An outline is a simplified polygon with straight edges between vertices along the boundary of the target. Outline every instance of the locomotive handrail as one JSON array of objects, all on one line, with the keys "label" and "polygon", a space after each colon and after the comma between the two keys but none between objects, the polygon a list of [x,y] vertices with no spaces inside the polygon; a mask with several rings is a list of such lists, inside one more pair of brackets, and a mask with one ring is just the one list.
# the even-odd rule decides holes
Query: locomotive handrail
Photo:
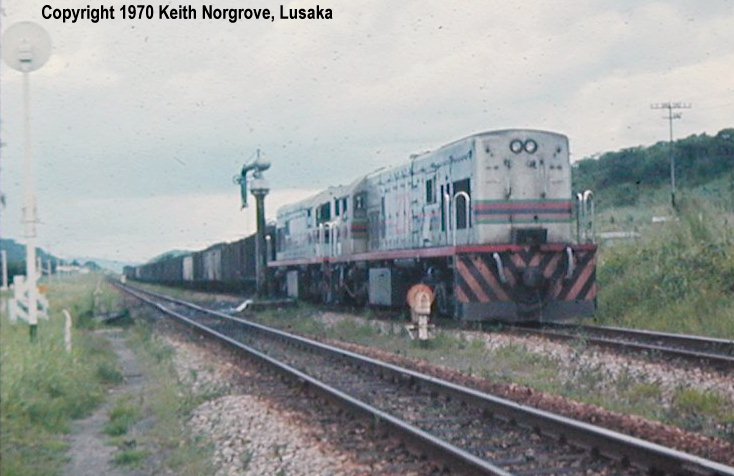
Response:
[{"label": "locomotive handrail", "polygon": [[453,246],[457,246],[456,237],[456,233],[458,228],[457,217],[457,199],[460,197],[464,198],[466,205],[466,229],[468,234],[470,220],[471,206],[471,198],[468,193],[463,191],[459,191],[454,195],[453,200],[451,207],[452,215],[453,234],[453,238],[452,242]]},{"label": "locomotive handrail", "polygon": [[499,278],[501,283],[507,283],[507,278],[504,272],[504,267],[502,262],[501,257],[498,252],[493,252],[492,256],[495,261],[497,268]]},{"label": "locomotive handrail", "polygon": [[595,210],[594,195],[591,190],[587,190],[582,193],[577,193],[577,240],[580,244],[582,241],[591,242],[595,242]]},{"label": "locomotive handrail", "polygon": [[452,228],[451,211],[451,197],[448,193],[444,193],[444,213],[445,219],[446,243],[448,246],[448,236],[449,232]]},{"label": "locomotive handrail", "polygon": [[582,209],[583,195],[580,193],[576,193],[576,226],[577,242],[580,243],[582,242],[581,237],[581,224],[582,220],[581,215],[583,211]]},{"label": "locomotive handrail", "polygon": [[591,231],[591,241],[594,242],[596,241],[595,236],[595,206],[594,195],[591,190],[586,190],[584,193],[584,201],[586,206],[590,213],[590,218],[589,222]]}]

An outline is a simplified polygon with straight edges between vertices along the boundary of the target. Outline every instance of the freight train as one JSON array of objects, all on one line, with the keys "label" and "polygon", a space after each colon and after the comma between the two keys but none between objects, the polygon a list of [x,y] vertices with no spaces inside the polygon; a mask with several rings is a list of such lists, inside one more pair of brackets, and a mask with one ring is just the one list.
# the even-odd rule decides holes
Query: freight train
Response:
[{"label": "freight train", "polygon": [[[122,272],[129,280],[213,291],[225,291],[251,293],[255,291],[256,278],[255,263],[256,236],[252,235],[234,242],[214,244],[206,249],[188,254],[167,257],[137,266],[126,266]],[[267,243],[273,239],[275,227],[269,225],[266,230]],[[275,255],[271,252],[270,259],[274,259]]]},{"label": "freight train", "polygon": [[[462,320],[551,321],[592,314],[596,307],[596,247],[588,230],[590,193],[572,195],[568,139],[564,135],[540,130],[514,129],[475,134],[430,152],[415,155],[401,165],[376,171],[343,186],[337,186],[278,210],[276,226],[268,230],[268,279],[277,294],[326,303],[351,303],[378,306],[404,306],[408,289],[419,282],[432,288],[435,312]],[[236,243],[217,245],[187,257],[126,269],[128,278],[172,284],[197,284],[212,288],[251,286],[254,281],[254,237]]]}]

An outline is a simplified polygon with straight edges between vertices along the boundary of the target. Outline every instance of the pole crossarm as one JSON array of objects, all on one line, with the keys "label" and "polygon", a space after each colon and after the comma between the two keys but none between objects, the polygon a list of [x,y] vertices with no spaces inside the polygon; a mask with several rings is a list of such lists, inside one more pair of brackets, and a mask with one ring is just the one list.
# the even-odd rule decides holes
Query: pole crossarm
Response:
[{"label": "pole crossarm", "polygon": [[669,121],[669,151],[671,186],[671,204],[674,210],[677,209],[676,200],[676,188],[675,165],[675,161],[673,135],[673,120],[682,118],[682,114],[672,112],[675,110],[692,108],[692,103],[676,102],[669,101],[669,102],[654,103],[650,105],[651,109],[659,110],[664,109],[668,111],[668,115],[662,118]]}]

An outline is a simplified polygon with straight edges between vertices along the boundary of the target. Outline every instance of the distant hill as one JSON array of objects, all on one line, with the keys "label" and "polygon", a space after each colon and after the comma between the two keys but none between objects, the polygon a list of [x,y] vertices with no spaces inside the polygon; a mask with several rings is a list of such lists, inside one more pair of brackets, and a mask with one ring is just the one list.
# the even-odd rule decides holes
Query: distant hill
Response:
[{"label": "distant hill", "polygon": [[179,250],[172,250],[164,253],[153,258],[148,261],[148,263],[153,263],[166,260],[170,258],[176,258],[174,257],[184,256],[188,255],[192,253],[191,251]]},{"label": "distant hill", "polygon": [[[600,207],[637,205],[641,194],[670,185],[670,169],[669,142],[665,141],[648,147],[642,146],[604,153],[596,157],[586,158],[575,163],[573,167],[573,182],[575,191],[590,189],[596,194],[597,202]],[[694,135],[674,141],[674,152],[676,165],[676,186],[681,189],[692,189],[714,181],[721,182],[725,186],[717,187],[716,194],[710,198],[726,208],[734,210],[734,128],[728,128],[711,137],[706,134]]]},{"label": "distant hill", "polygon": [[[54,255],[40,248],[37,248],[37,256],[40,256],[43,261],[45,268],[50,259],[53,271],[59,262],[86,267],[92,270],[106,270],[121,273],[123,268],[131,263],[88,257],[78,257],[71,259],[61,259]],[[12,239],[0,239],[0,249],[6,250],[8,257],[8,267],[9,281],[12,282],[12,277],[16,274],[25,275],[25,263],[26,249],[25,244],[19,243]]]},{"label": "distant hill", "polygon": [[121,273],[123,268],[126,266],[137,264],[136,263],[124,262],[120,261],[103,259],[91,257],[78,257],[74,260],[82,265],[94,269],[95,267],[115,272],[116,273]]},{"label": "distant hill", "polygon": [[[6,250],[8,261],[8,279],[12,283],[12,277],[17,274],[25,275],[25,270],[26,248],[25,244],[21,244],[12,239],[0,239],[0,250]],[[36,255],[41,258],[45,267],[50,258],[53,270],[60,259],[40,248],[36,248]]]}]

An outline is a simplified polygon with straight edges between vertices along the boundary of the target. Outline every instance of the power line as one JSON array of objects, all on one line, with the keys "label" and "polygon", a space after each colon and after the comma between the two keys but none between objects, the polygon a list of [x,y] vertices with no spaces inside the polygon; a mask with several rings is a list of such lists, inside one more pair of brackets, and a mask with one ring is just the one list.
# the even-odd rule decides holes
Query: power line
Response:
[{"label": "power line", "polygon": [[663,117],[669,121],[670,140],[669,141],[670,172],[671,182],[671,203],[673,208],[676,209],[676,192],[675,169],[675,162],[673,136],[673,120],[682,118],[682,114],[673,112],[674,110],[683,109],[689,109],[693,107],[690,103],[674,102],[667,102],[663,103],[659,103],[651,104],[651,109],[667,109],[668,113],[667,117]]}]

